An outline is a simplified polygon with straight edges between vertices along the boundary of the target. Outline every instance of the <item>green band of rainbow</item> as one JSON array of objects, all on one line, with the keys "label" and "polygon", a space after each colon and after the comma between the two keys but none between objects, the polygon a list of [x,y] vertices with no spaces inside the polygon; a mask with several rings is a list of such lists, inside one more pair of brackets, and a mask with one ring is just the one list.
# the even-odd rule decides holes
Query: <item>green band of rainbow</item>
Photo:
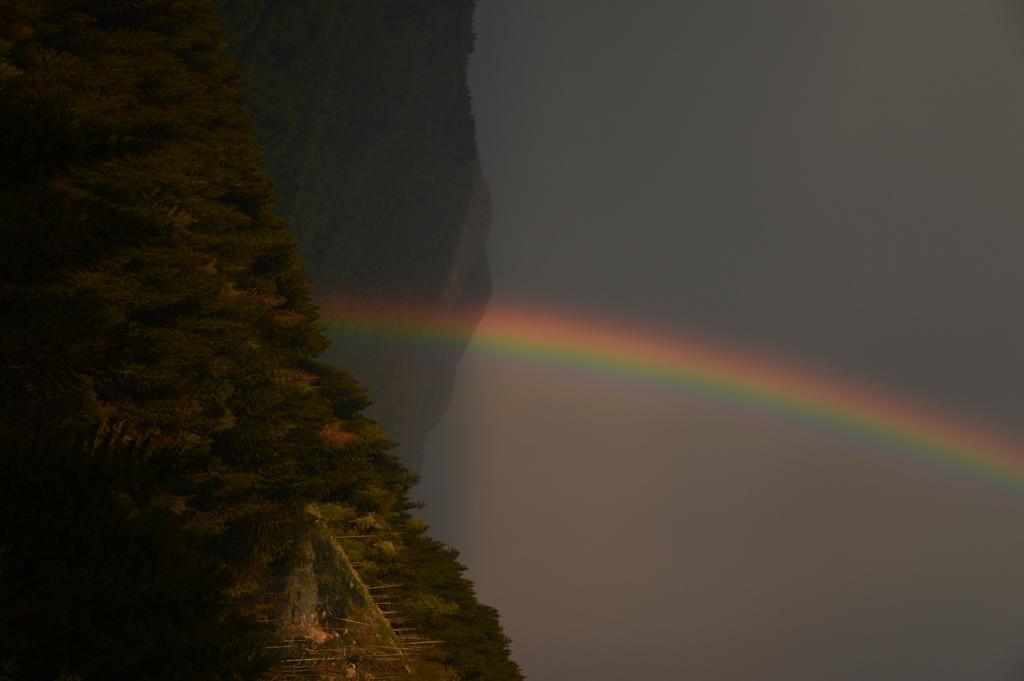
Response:
[{"label": "green band of rainbow", "polygon": [[692,393],[728,399],[770,413],[808,419],[831,430],[897,446],[900,450],[965,469],[986,478],[1024,489],[1024,450],[1013,441],[934,409],[926,409],[872,390],[747,353],[731,351],[692,340],[547,313],[532,308],[491,305],[482,320],[412,310],[388,305],[358,306],[327,301],[321,303],[322,318],[333,335],[350,331],[395,342],[462,345],[472,333],[474,347],[507,357],[590,370],[665,385],[681,387]]}]

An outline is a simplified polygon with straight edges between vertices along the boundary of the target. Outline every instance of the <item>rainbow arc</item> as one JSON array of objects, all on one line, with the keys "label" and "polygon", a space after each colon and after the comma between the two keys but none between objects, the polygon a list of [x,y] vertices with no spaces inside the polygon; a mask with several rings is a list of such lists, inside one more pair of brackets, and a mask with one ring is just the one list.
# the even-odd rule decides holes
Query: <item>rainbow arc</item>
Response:
[{"label": "rainbow arc", "polygon": [[445,345],[462,343],[472,333],[474,347],[499,356],[587,370],[680,389],[719,400],[723,399],[770,414],[809,421],[830,431],[892,446],[909,454],[951,464],[981,476],[1020,488],[1024,487],[1024,448],[1012,440],[939,410],[927,408],[879,391],[747,352],[739,352],[692,339],[588,320],[526,307],[491,305],[481,320],[383,305],[355,306],[328,301],[321,304],[322,319],[331,332],[355,331],[391,341]]}]

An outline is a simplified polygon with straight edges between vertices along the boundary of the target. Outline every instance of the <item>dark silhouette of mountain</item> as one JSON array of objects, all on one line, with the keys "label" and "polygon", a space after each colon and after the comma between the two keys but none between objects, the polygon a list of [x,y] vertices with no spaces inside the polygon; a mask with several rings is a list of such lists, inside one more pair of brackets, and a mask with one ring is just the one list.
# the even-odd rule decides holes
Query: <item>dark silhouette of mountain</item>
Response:
[{"label": "dark silhouette of mountain", "polygon": [[[472,45],[473,0],[296,0],[287,3],[264,0],[220,0],[220,13],[233,39],[229,50],[240,59],[246,80],[245,103],[255,114],[256,139],[267,149],[267,170],[276,182],[280,209],[294,229],[316,298],[353,302],[385,301],[445,315],[467,304],[474,309],[486,304],[486,263],[484,249],[490,222],[490,197],[478,163],[466,68]],[[398,441],[403,461],[418,471],[427,434],[446,409],[459,351],[435,351],[410,344],[336,335],[326,360],[354,372],[375,398],[371,412]]]}]

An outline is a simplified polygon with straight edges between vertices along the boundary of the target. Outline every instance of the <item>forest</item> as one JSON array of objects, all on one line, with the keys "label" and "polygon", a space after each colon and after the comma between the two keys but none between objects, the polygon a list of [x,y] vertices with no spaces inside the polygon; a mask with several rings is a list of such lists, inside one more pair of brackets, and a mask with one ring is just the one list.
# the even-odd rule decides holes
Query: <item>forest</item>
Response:
[{"label": "forest", "polygon": [[[6,321],[1,327],[0,498],[0,680],[331,678],[520,679],[494,610],[478,603],[456,552],[429,538],[407,494],[416,477],[398,460],[390,437],[364,414],[371,399],[349,372],[323,361],[328,346],[307,276],[326,265],[299,259],[317,220],[298,217],[297,191],[278,180],[283,203],[279,210],[270,174],[314,183],[316,175],[289,171],[289,153],[256,143],[239,65],[213,0],[55,1],[8,0],[0,9],[0,298]],[[416,286],[430,278],[399,257],[364,240],[355,228],[326,236],[352,259],[337,261],[341,289],[372,281],[373,272],[406,271]],[[378,213],[367,207],[385,200],[355,183],[337,197],[365,213],[339,217],[344,224],[371,224]],[[394,3],[388,22],[414,22],[424,3]],[[394,240],[402,218],[381,219],[369,233]],[[309,102],[317,98],[250,93],[247,100]],[[247,8],[238,6],[223,24],[235,28]],[[343,4],[317,3],[320,11],[343,11]]]}]

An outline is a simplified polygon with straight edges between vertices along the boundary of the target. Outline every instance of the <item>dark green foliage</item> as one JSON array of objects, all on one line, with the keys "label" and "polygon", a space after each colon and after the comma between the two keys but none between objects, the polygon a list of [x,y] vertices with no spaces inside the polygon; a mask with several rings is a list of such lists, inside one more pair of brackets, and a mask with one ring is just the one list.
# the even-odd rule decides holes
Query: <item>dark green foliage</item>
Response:
[{"label": "dark green foliage", "polygon": [[510,659],[510,642],[503,633],[497,610],[477,602],[472,583],[463,576],[466,568],[458,562],[458,552],[427,536],[425,524],[409,515],[405,506],[389,507],[383,498],[360,509],[344,509],[337,507],[328,512],[335,522],[334,531],[341,534],[355,534],[356,539],[346,541],[346,551],[359,564],[363,579],[371,584],[390,585],[387,595],[401,615],[403,626],[410,627],[423,639],[444,641],[431,659],[455,670],[463,681],[521,681],[523,675],[517,664]]},{"label": "dark green foliage", "polygon": [[[359,513],[407,514],[412,476],[393,455],[388,438],[360,413],[370,402],[352,377],[317,360],[326,347],[292,236],[274,210],[270,187],[242,105],[235,66],[221,55],[225,42],[210,0],[8,0],[0,5],[0,268],[0,499],[0,679],[252,679],[270,664],[265,650],[277,607],[268,595],[295,564],[297,548],[316,523],[309,506],[331,501]],[[479,669],[509,666],[496,620],[474,615],[450,631],[455,650],[477,625],[484,641],[451,658],[468,680]],[[459,590],[457,614],[476,612],[466,582],[452,582]],[[395,557],[396,570],[419,559],[403,553]],[[450,555],[439,576],[460,571]]]},{"label": "dark green foliage", "polygon": [[[271,191],[239,97],[235,67],[220,56],[223,39],[211,3],[204,0],[142,0],[134,2],[5,2],[0,19],[0,261],[0,339],[4,500],[0,544],[5,547],[0,657],[19,667],[27,679],[66,670],[90,678],[242,678],[258,663],[261,635],[250,625],[261,611],[260,594],[291,561],[291,547],[311,523],[304,507],[317,500],[346,500],[376,483],[374,458],[387,457],[388,441],[380,436],[343,452],[323,439],[323,430],[342,418],[355,419],[366,398],[349,377],[314,361],[325,347],[292,236],[272,209]],[[82,443],[105,422],[118,426],[99,448]],[[160,456],[140,455],[158,443]]]},{"label": "dark green foliage", "polygon": [[402,539],[404,547],[395,561],[385,564],[378,577],[384,581],[402,583],[403,611],[409,617],[410,623],[426,638],[445,641],[443,662],[457,670],[462,681],[515,681],[523,678],[520,668],[510,659],[509,642],[502,631],[497,610],[477,602],[471,582],[462,576],[466,568],[458,562],[458,552],[425,535],[425,528],[414,523],[406,523]]},{"label": "dark green foliage", "polygon": [[189,452],[152,440],[136,440],[113,428],[90,436],[59,435],[40,438],[33,442],[7,442],[0,482],[0,496],[9,507],[0,517],[0,642],[1,657],[14,663],[16,679],[54,679],[63,668],[85,679],[250,679],[266,667],[261,654],[272,632],[224,596],[231,585],[230,572],[203,549],[203,536],[180,521],[175,497],[155,492],[188,468]]}]

